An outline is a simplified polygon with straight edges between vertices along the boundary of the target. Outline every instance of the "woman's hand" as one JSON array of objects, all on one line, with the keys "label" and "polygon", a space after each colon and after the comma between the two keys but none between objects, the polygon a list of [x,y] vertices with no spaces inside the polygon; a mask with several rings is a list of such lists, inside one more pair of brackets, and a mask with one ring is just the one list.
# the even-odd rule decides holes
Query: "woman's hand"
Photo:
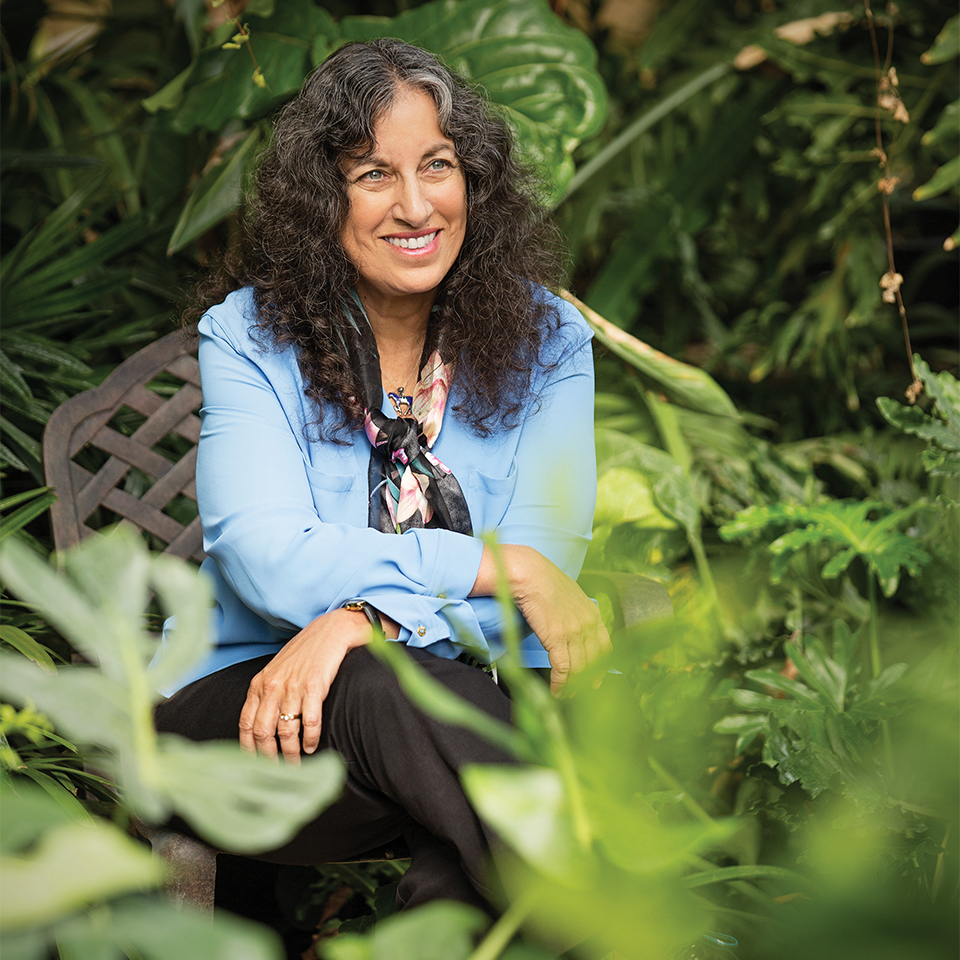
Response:
[{"label": "woman's hand", "polygon": [[[302,729],[302,751],[311,755],[319,745],[323,702],[346,654],[352,649],[370,643],[374,630],[363,612],[337,609],[316,618],[286,643],[274,658],[251,681],[239,721],[240,744],[244,750],[271,757],[277,757],[277,737],[284,758],[295,765],[300,763]],[[396,625],[390,621],[384,624],[387,635],[397,636]],[[280,714],[302,715],[302,719],[282,720]]]},{"label": "woman's hand", "polygon": [[[538,551],[529,546],[505,544],[500,547],[506,575],[513,597],[525,619],[548,653],[551,665],[551,692],[557,697],[571,674],[579,671],[610,649],[610,639],[597,605],[586,596],[578,584]],[[497,574],[492,550],[485,546],[478,576],[471,595],[491,595],[495,593]]]}]

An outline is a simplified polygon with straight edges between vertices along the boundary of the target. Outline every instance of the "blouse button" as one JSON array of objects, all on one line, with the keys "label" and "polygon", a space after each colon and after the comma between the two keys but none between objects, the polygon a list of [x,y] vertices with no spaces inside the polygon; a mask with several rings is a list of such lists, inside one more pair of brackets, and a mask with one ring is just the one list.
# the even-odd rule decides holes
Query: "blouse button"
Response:
[{"label": "blouse button", "polygon": [[418,636],[423,637],[426,633],[426,629],[423,625],[419,625],[417,629]]}]

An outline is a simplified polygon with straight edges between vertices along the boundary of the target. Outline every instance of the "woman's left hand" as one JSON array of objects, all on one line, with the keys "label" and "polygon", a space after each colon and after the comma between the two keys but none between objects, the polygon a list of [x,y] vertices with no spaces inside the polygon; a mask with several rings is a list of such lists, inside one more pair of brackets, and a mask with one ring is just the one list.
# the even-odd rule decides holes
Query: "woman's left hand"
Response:
[{"label": "woman's left hand", "polygon": [[[243,750],[275,758],[278,754],[277,739],[283,756],[289,763],[300,764],[302,730],[302,752],[314,753],[319,743],[323,702],[346,654],[352,649],[370,643],[374,631],[363,613],[340,608],[317,617],[284,645],[275,657],[251,681],[239,721],[239,738]],[[300,716],[300,719],[282,719],[281,715]]]},{"label": "woman's left hand", "polygon": [[[579,672],[611,649],[610,638],[597,605],[585,595],[579,585],[551,561],[534,548],[525,545],[501,544],[499,548],[503,561],[504,572],[514,599],[530,628],[537,636],[547,653],[551,664],[551,692],[558,697],[570,675]],[[492,550],[485,545],[472,595],[491,595],[495,593],[498,574]]]}]

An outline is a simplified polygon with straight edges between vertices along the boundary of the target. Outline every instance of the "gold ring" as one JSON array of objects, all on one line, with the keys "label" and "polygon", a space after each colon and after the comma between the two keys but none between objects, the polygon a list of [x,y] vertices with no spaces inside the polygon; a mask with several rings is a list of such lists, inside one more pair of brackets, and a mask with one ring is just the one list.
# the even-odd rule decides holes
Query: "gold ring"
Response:
[{"label": "gold ring", "polygon": [[302,714],[298,713],[298,714],[281,713],[279,716],[279,720],[288,721],[297,720],[302,718]]}]

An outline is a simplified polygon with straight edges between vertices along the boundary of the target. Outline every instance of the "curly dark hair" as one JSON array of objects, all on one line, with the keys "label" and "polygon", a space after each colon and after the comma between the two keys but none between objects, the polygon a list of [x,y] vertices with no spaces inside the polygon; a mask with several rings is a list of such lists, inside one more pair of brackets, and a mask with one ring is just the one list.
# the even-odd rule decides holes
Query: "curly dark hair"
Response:
[{"label": "curly dark hair", "polygon": [[454,413],[482,437],[496,427],[516,424],[531,398],[533,369],[542,364],[546,334],[560,322],[556,310],[542,299],[535,284],[557,289],[563,262],[558,236],[538,198],[538,177],[518,161],[512,132],[477,91],[424,50],[391,38],[343,45],[308,77],[298,95],[284,107],[276,121],[272,143],[261,158],[245,219],[245,242],[218,272],[198,287],[196,303],[186,319],[194,319],[233,289],[252,285],[262,342],[296,347],[307,396],[318,404],[317,436],[359,424],[363,414],[354,398],[364,396],[345,346],[346,309],[357,310],[349,291],[360,275],[339,242],[349,208],[342,163],[369,155],[375,147],[375,126],[405,87],[424,91],[436,105],[440,129],[452,142],[467,183],[466,236],[458,256],[441,285],[428,332],[428,349],[442,326],[448,355],[457,359]]}]

